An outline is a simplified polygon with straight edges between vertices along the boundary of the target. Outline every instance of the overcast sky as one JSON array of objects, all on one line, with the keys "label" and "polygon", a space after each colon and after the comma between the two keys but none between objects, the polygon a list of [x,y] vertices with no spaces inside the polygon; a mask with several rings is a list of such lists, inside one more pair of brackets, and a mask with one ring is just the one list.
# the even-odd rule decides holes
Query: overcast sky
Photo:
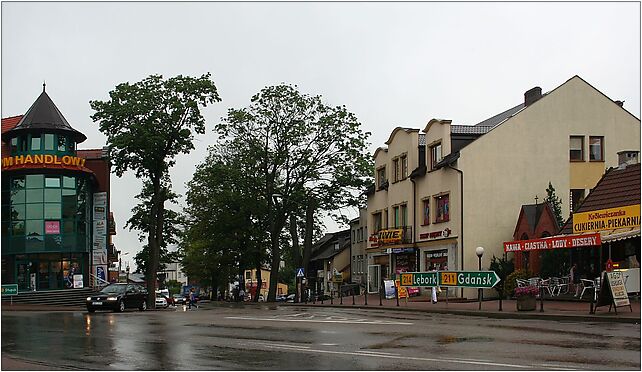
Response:
[{"label": "overcast sky", "polygon": [[[329,105],[344,105],[359,118],[365,131],[372,131],[370,153],[385,142],[393,129],[398,126],[422,129],[431,118],[451,119],[454,124],[474,124],[522,102],[524,91],[539,85],[547,93],[577,74],[612,99],[625,101],[624,108],[640,118],[640,3],[616,3],[358,3],[156,3],[2,2],[2,117],[24,114],[41,92],[43,80],[47,82],[47,92],[72,126],[89,137],[79,148],[101,148],[106,140],[90,118],[89,100],[104,100],[118,83],[140,81],[151,74],[199,76],[210,71],[223,101],[204,109],[208,133],[197,137],[195,151],[179,158],[171,173],[175,191],[182,194],[198,163],[204,159],[207,146],[217,139],[211,130],[230,107],[247,107],[250,97],[265,86],[283,83],[296,84],[303,93],[322,96]],[[141,185],[130,173],[122,178],[111,175],[111,208],[118,224],[114,244],[131,258],[140,248],[136,233],[123,229]]]}]

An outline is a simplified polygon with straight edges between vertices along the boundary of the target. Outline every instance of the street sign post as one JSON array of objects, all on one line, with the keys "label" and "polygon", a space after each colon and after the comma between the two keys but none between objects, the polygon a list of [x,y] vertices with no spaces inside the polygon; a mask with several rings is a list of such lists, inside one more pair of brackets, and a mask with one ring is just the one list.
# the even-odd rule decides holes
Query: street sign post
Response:
[{"label": "street sign post", "polygon": [[419,272],[401,273],[401,286],[420,286],[425,287],[429,286],[452,287],[481,288],[492,288],[501,280],[494,271],[435,271],[433,272]]},{"label": "street sign post", "polygon": [[300,277],[304,277],[304,268],[298,268],[297,271],[297,275],[295,276]]}]

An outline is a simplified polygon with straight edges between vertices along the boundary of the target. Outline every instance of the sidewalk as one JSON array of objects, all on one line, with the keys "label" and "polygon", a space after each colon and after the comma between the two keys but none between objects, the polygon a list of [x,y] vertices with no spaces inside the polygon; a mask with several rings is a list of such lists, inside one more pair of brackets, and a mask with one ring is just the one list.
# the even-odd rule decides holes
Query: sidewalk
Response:
[{"label": "sidewalk", "polygon": [[364,295],[354,297],[354,306],[352,296],[343,298],[343,305],[340,304],[341,300],[337,298],[321,302],[292,304],[287,305],[339,307],[350,308],[350,307],[407,311],[419,311],[433,313],[500,318],[557,320],[592,322],[615,322],[640,324],[640,299],[631,299],[631,310],[628,306],[617,308],[617,314],[612,307],[609,313],[609,306],[602,306],[595,309],[595,314],[590,314],[590,302],[544,299],[543,304],[543,313],[540,309],[541,305],[538,299],[536,310],[532,311],[517,311],[516,300],[502,300],[502,311],[499,311],[499,300],[486,300],[482,302],[481,310],[479,310],[479,302],[473,300],[465,301],[458,299],[451,299],[439,298],[438,303],[434,304],[428,299],[424,297],[415,297],[408,300],[400,299],[398,307],[396,299],[382,299],[380,307],[379,296],[370,294],[366,307]]}]

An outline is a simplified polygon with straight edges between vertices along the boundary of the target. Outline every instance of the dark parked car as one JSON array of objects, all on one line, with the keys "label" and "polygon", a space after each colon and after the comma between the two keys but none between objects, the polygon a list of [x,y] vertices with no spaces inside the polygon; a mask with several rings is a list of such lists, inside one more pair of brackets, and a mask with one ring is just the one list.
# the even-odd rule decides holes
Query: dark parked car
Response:
[{"label": "dark parked car", "polygon": [[137,308],[142,311],[147,309],[146,301],[147,293],[146,288],[136,284],[115,283],[106,286],[99,292],[91,296],[86,299],[86,306],[88,311],[92,312],[105,309],[122,312],[127,308]]},{"label": "dark parked car", "polygon": [[185,298],[183,295],[179,294],[174,294],[172,297],[175,305],[181,305],[186,303]]}]

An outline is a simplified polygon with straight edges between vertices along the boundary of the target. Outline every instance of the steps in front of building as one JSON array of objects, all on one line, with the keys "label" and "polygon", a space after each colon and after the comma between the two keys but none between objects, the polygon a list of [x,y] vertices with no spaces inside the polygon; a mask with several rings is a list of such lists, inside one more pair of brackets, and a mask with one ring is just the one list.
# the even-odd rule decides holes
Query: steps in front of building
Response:
[{"label": "steps in front of building", "polygon": [[85,305],[86,298],[96,291],[90,288],[83,288],[81,289],[51,290],[49,291],[25,292],[21,292],[16,296],[8,297],[10,296],[3,296],[2,301],[25,304],[34,304],[76,307],[84,307]]}]

